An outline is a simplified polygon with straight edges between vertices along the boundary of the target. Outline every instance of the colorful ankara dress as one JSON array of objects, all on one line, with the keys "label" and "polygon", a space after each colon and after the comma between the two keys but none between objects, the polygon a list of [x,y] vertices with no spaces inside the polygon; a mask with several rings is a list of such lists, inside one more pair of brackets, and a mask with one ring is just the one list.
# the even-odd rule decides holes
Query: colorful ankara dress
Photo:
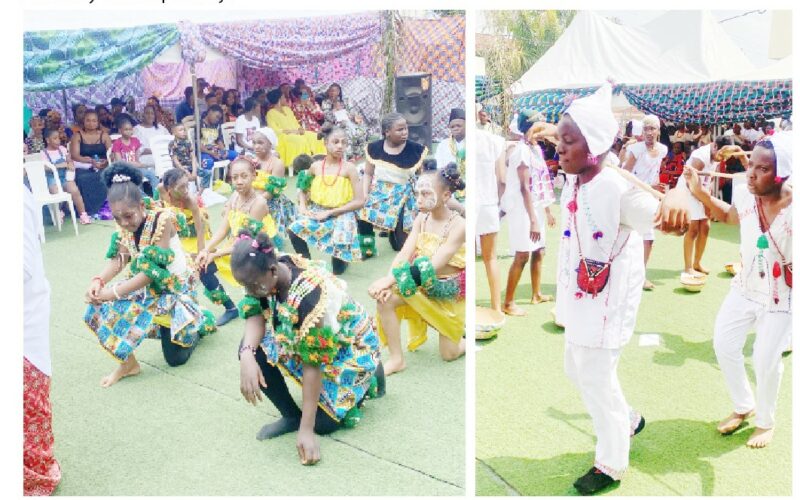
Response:
[{"label": "colorful ankara dress", "polygon": [[168,250],[157,246],[168,224],[177,227],[175,216],[170,210],[147,210],[145,220],[136,234],[119,228],[114,234],[106,258],[117,258],[122,250],[130,256],[128,279],[141,271],[153,279],[152,283],[118,300],[106,302],[98,306],[90,303],[83,319],[97,337],[102,347],[120,362],[124,362],[145,338],[161,338],[161,326],[169,328],[171,343],[185,348],[194,346],[200,336],[214,331],[213,316],[203,311],[197,301],[197,290],[195,273],[183,250],[177,233],[171,238]]},{"label": "colorful ankara dress", "polygon": [[[296,209],[295,206],[283,192],[287,184],[286,178],[274,176],[270,171],[259,169],[252,185],[257,190],[270,193],[270,197],[267,201],[269,212],[275,222],[280,239],[284,241],[288,239],[287,229],[295,218]],[[277,248],[282,248],[282,241],[274,243],[279,247]],[[272,157],[269,162],[272,163]]]},{"label": "colorful ankara dress", "polygon": [[359,214],[359,218],[382,230],[393,231],[401,221],[399,228],[406,232],[410,232],[417,213],[416,202],[413,185],[419,169],[428,152],[426,146],[408,140],[403,150],[397,155],[385,152],[383,139],[369,144],[366,149],[366,160],[375,167],[370,191],[365,204]]},{"label": "colorful ankara dress", "polygon": [[[406,304],[399,307],[395,311],[399,320],[407,320],[409,324],[409,338],[408,349],[413,352],[427,340],[427,330],[429,325],[455,343],[459,343],[465,332],[465,248],[463,244],[450,259],[447,265],[461,270],[453,274],[436,276],[429,286],[422,285],[409,297],[394,289]],[[444,236],[425,231],[425,224],[429,218],[426,214],[416,242],[416,248],[411,261],[426,257],[431,258],[446,239],[452,222],[458,214],[451,211],[451,216],[443,231]],[[386,339],[379,315],[376,323],[381,340],[385,345]]]},{"label": "colorful ankara dress", "polygon": [[260,347],[266,355],[267,362],[302,385],[304,363],[319,366],[323,378],[319,407],[335,421],[348,425],[358,418],[358,406],[376,382],[375,372],[379,363],[379,340],[373,328],[372,321],[363,306],[356,302],[347,294],[346,283],[325,270],[323,263],[309,260],[297,255],[283,255],[278,260],[290,268],[292,280],[286,302],[278,302],[274,295],[267,298],[246,297],[240,304],[240,312],[245,318],[260,313],[266,318],[266,331]]},{"label": "colorful ankara dress", "polygon": [[267,120],[267,125],[274,130],[278,137],[278,142],[277,151],[282,161],[287,165],[291,165],[293,161],[298,155],[305,154],[311,155],[322,154],[326,152],[323,141],[317,138],[317,134],[314,132],[306,131],[303,135],[295,134],[287,134],[282,131],[287,130],[297,130],[301,128],[291,108],[285,107],[281,110],[276,107],[267,112],[266,116]]},{"label": "colorful ankara dress", "polygon": [[[320,251],[346,262],[360,261],[362,257],[357,230],[357,222],[355,212],[348,212],[322,221],[298,214],[290,227],[290,231],[308,243],[317,247]],[[353,197],[353,189],[349,178],[337,175],[318,175],[313,178],[307,192],[308,196],[307,209],[314,213],[339,207],[351,201]]]}]

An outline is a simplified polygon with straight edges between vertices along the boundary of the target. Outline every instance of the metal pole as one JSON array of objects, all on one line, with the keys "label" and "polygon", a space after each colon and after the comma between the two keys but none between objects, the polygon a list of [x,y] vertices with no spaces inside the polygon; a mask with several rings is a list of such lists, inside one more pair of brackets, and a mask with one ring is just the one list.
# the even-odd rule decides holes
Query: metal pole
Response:
[{"label": "metal pole", "polygon": [[64,114],[63,115],[64,119],[64,123],[67,123],[68,117],[68,108],[66,90],[62,88],[62,102],[64,110]]},{"label": "metal pole", "polygon": [[200,148],[200,125],[198,93],[197,83],[196,68],[195,64],[193,62],[190,66],[190,70],[192,79],[192,83],[194,108],[193,107],[195,122],[195,146],[197,154],[198,166],[202,169],[202,160]]}]

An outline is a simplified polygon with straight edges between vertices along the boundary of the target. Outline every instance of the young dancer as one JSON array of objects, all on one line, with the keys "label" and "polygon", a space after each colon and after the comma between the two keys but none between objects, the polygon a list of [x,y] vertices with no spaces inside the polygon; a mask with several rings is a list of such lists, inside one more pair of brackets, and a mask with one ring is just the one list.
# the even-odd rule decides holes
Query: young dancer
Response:
[{"label": "young dancer", "polygon": [[481,254],[486,270],[490,292],[491,309],[501,312],[501,291],[500,272],[496,256],[496,238],[500,227],[499,210],[499,200],[504,192],[505,180],[505,142],[502,137],[483,129],[477,129],[475,133],[476,166],[477,179],[475,192],[477,199],[476,233],[479,237]]},{"label": "young dancer", "polygon": [[515,146],[508,158],[508,170],[506,176],[506,187],[501,204],[508,220],[510,250],[515,253],[515,258],[509,270],[503,312],[513,316],[522,316],[527,313],[514,303],[515,290],[525,265],[530,257],[531,265],[531,284],[532,288],[531,303],[537,304],[554,300],[552,296],[540,294],[541,271],[545,245],[545,215],[548,227],[554,227],[555,221],[548,207],[555,199],[547,167],[541,149],[533,137],[535,129],[531,126],[541,118],[524,113],[519,114],[517,128],[523,136]]},{"label": "young dancer", "polygon": [[354,164],[344,160],[348,138],[346,130],[335,126],[325,125],[319,135],[324,138],[327,155],[323,160],[314,162],[308,170],[302,171],[298,177],[298,214],[290,227],[289,234],[295,251],[306,258],[310,258],[308,243],[312,244],[321,251],[331,256],[333,274],[340,275],[346,270],[348,263],[361,260],[362,251],[357,233],[356,211],[365,204],[357,169]]},{"label": "young dancer", "polygon": [[[691,225],[684,238],[684,272],[695,275],[707,275],[708,271],[700,263],[707,243],[710,225],[705,208],[701,202],[692,195],[690,199],[691,217]],[[695,149],[685,164],[703,172],[712,172],[717,170],[718,163],[721,158],[719,154],[720,149],[731,144],[731,138],[723,136],[719,136],[714,143]],[[688,192],[685,177],[680,177],[676,184],[676,189],[682,189]],[[711,182],[711,177],[704,176],[700,182],[707,188]]]},{"label": "young dancer", "polygon": [[279,237],[272,238],[280,250],[284,247],[284,242],[288,236],[287,231],[289,226],[295,218],[295,205],[282,193],[287,185],[285,164],[272,152],[278,147],[278,138],[274,131],[268,127],[261,127],[251,134],[251,141],[254,157],[258,165],[255,179],[253,186],[263,192],[263,196],[267,201],[269,211],[276,223]]},{"label": "young dancer", "polygon": [[[667,146],[657,141],[660,130],[660,119],[654,115],[646,115],[643,120],[643,134],[644,140],[628,146],[624,168],[632,172],[638,178],[647,184],[662,192],[665,190],[659,179],[660,168],[663,160],[668,154]],[[644,242],[644,258],[645,270],[653,247],[655,230],[651,229],[642,235]],[[656,286],[649,280],[645,278],[644,290],[653,290]]]},{"label": "young dancer", "polygon": [[573,484],[581,494],[594,494],[621,479],[629,460],[630,436],[643,430],[645,420],[627,404],[617,377],[617,369],[622,349],[632,336],[644,280],[642,233],[659,222],[662,231],[682,233],[688,225],[687,191],[671,190],[659,205],[652,195],[634,187],[612,168],[606,166],[607,154],[618,132],[618,125],[611,110],[611,85],[605,84],[596,93],[572,102],[557,125],[559,164],[568,176],[562,199],[566,201],[562,215],[563,234],[559,251],[557,287],[560,303],[559,320],[565,324],[565,371],[575,384],[591,417],[597,440],[594,466]]},{"label": "young dancer", "polygon": [[359,214],[359,233],[363,237],[374,238],[374,227],[390,232],[390,243],[393,249],[397,251],[402,247],[417,215],[413,184],[423,160],[427,155],[427,149],[424,145],[408,140],[408,127],[405,118],[400,113],[389,113],[383,117],[381,123],[383,139],[370,143],[366,149],[366,164],[362,181],[366,200]]},{"label": "young dancer", "polygon": [[[792,190],[786,181],[792,174],[792,132],[781,132],[757,143],[749,160],[742,154],[742,161],[747,169],[747,183],[735,187],[732,206],[711,196],[698,177],[698,173],[693,167],[686,167],[684,174],[691,192],[719,221],[740,226],[740,247],[742,270],[732,279],[731,288],[717,315],[714,334],[714,349],[734,406],[734,412],[719,423],[718,429],[721,434],[733,433],[755,412],[755,429],[747,442],[747,447],[760,448],[767,446],[773,438],[777,401],[783,368],[781,356],[791,338],[792,306]],[[748,331],[756,331],[756,340],[753,346],[753,365],[756,382],[755,398],[745,370],[743,351]]]},{"label": "young dancer", "polygon": [[[353,427],[361,418],[360,408],[367,396],[379,397],[386,391],[377,335],[373,329],[371,319],[362,305],[356,302],[347,294],[346,283],[333,276],[317,263],[295,255],[278,256],[270,239],[262,232],[254,236],[244,229],[238,237],[231,254],[231,264],[235,277],[245,288],[247,294],[240,304],[241,315],[246,320],[244,337],[239,349],[241,377],[240,390],[246,401],[255,405],[263,392],[280,413],[280,419],[263,427],[256,436],[260,441],[297,431],[297,448],[302,465],[312,465],[320,460],[320,448],[317,434],[328,434],[342,427]],[[287,388],[284,376],[291,378],[302,387],[302,408],[298,407]]]},{"label": "young dancer", "polygon": [[[140,373],[140,367],[133,353],[145,337],[160,338],[165,360],[171,366],[178,366],[187,362],[200,336],[214,331],[213,315],[203,311],[197,302],[197,293],[193,270],[179,240],[174,213],[168,210],[151,210],[145,208],[140,189],[142,180],[141,169],[124,162],[117,162],[103,171],[103,178],[108,188],[108,200],[118,228],[113,236],[106,256],[109,260],[104,269],[92,279],[86,294],[87,307],[84,320],[100,341],[100,345],[120,363],[114,371],[101,379],[101,386],[108,387],[125,377]],[[128,273],[124,280],[110,283],[129,263]],[[166,318],[170,326],[163,325]]]},{"label": "young dancer", "polygon": [[448,208],[447,203],[452,194],[464,188],[456,164],[452,163],[437,171],[435,161],[426,160],[423,174],[415,186],[420,213],[415,220],[405,245],[396,256],[388,275],[377,280],[369,287],[369,293],[377,302],[377,325],[381,340],[389,347],[390,359],[385,366],[387,375],[406,369],[400,339],[400,323],[404,319],[409,321],[409,335],[408,350],[414,351],[427,340],[427,330],[429,325],[439,332],[439,349],[441,357],[447,361],[455,360],[465,352],[465,306],[464,302],[465,280],[465,221],[458,213]]},{"label": "young dancer", "polygon": [[[202,270],[206,270],[212,263],[216,265],[218,273],[225,281],[237,287],[239,283],[234,279],[230,265],[230,254],[238,231],[245,227],[256,227],[263,230],[269,235],[275,235],[277,230],[274,220],[270,214],[266,201],[253,187],[256,169],[254,162],[245,157],[238,157],[229,164],[230,177],[235,191],[226,203],[224,208],[221,224],[213,236],[198,253],[196,260],[198,267]],[[217,248],[224,242],[223,248]]]},{"label": "young dancer", "polygon": [[[178,217],[180,233],[180,240],[185,252],[193,258],[205,247],[205,242],[211,238],[211,233],[208,214],[206,210],[202,205],[202,198],[192,193],[189,188],[190,176],[184,169],[172,168],[164,173],[159,189],[160,198],[166,207],[173,211]],[[204,293],[209,300],[218,305],[224,306],[224,311],[216,320],[216,326],[222,326],[239,316],[235,305],[216,276],[217,266],[213,262],[200,271],[199,277],[205,288]]]}]

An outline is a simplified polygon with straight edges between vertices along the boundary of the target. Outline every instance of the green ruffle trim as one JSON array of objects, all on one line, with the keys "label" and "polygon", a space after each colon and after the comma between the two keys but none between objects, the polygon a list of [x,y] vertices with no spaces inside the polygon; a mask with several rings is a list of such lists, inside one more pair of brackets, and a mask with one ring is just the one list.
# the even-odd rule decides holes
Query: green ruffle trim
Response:
[{"label": "green ruffle trim", "polygon": [[364,235],[358,235],[359,240],[359,244],[361,251],[365,258],[373,257],[373,256],[377,255],[376,245],[374,236]]},{"label": "green ruffle trim", "polygon": [[180,289],[181,284],[179,279],[168,271],[166,267],[173,262],[175,257],[174,252],[170,249],[164,249],[155,245],[151,245],[144,248],[134,261],[131,264],[131,273],[134,275],[139,273],[143,273],[151,279],[150,289],[159,294],[164,292],[175,293]]},{"label": "green ruffle trim", "polygon": [[360,422],[362,418],[362,413],[360,409],[356,406],[355,406],[349,410],[341,421],[343,426],[346,428],[352,428],[356,426]]},{"label": "green ruffle trim", "polygon": [[378,398],[378,382],[376,376],[372,376],[370,380],[370,384],[369,388],[367,392],[367,398],[374,399]]},{"label": "green ruffle trim", "polygon": [[398,290],[401,296],[406,297],[411,297],[416,293],[417,287],[412,276],[409,262],[405,262],[392,269],[392,273],[396,281]]},{"label": "green ruffle trim", "polygon": [[158,187],[152,187],[153,193],[153,200],[158,201],[160,201],[160,197],[159,190],[156,188]]},{"label": "green ruffle trim", "polygon": [[252,184],[254,188],[270,193],[274,197],[279,196],[287,186],[287,182],[286,178],[273,176],[268,176],[266,180],[254,181]]},{"label": "green ruffle trim", "polygon": [[215,333],[217,330],[216,324],[216,320],[213,313],[206,309],[202,309],[202,313],[203,317],[202,321],[198,330],[200,337],[203,337]]},{"label": "green ruffle trim", "polygon": [[186,215],[180,212],[175,212],[175,217],[178,228],[178,233],[179,237],[189,237],[193,236],[192,231],[190,227],[187,222]]},{"label": "green ruffle trim", "polygon": [[260,299],[250,295],[245,295],[243,299],[238,304],[238,309],[240,318],[245,319],[254,316],[262,314],[263,310]]},{"label": "green ruffle trim", "polygon": [[309,173],[308,170],[302,170],[298,175],[296,186],[298,190],[303,191],[308,191],[314,178],[314,176]]},{"label": "green ruffle trim", "polygon": [[219,305],[224,303],[230,299],[229,295],[226,292],[221,286],[215,290],[211,290],[205,289],[203,294],[213,303]]},{"label": "green ruffle trim", "polygon": [[111,237],[111,241],[106,253],[106,258],[111,259],[117,257],[119,250],[119,243],[120,235],[116,230]]},{"label": "green ruffle trim", "polygon": [[308,333],[304,338],[299,339],[293,350],[295,355],[299,356],[303,363],[313,365],[328,364],[334,361],[339,349],[339,346],[332,328],[328,326],[311,328]]},{"label": "green ruffle trim", "polygon": [[251,236],[251,237],[255,238],[262,229],[264,225],[263,222],[257,220],[249,217],[240,229],[246,229]]},{"label": "green ruffle trim", "polygon": [[423,289],[428,290],[436,284],[436,271],[429,257],[425,256],[416,258],[413,265],[419,270],[420,278],[420,285]]},{"label": "green ruffle trim", "polygon": [[153,207],[154,202],[153,198],[145,196],[142,199],[144,205],[147,210],[151,210]]},{"label": "green ruffle trim", "polygon": [[452,299],[458,296],[460,292],[459,279],[445,279],[441,280],[437,279],[431,287],[426,290],[427,295],[429,298]]}]

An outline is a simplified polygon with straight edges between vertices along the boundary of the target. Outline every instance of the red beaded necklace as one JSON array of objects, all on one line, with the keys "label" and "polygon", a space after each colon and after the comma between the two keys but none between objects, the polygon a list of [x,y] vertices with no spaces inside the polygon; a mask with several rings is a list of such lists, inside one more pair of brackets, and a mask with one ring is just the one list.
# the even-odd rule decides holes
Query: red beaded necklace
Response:
[{"label": "red beaded necklace", "polygon": [[325,178],[325,168],[327,157],[322,161],[321,169],[322,171],[322,181],[325,186],[332,187],[336,182],[341,173],[343,165],[343,160],[340,160],[337,172],[335,177],[332,183],[328,183]]}]

